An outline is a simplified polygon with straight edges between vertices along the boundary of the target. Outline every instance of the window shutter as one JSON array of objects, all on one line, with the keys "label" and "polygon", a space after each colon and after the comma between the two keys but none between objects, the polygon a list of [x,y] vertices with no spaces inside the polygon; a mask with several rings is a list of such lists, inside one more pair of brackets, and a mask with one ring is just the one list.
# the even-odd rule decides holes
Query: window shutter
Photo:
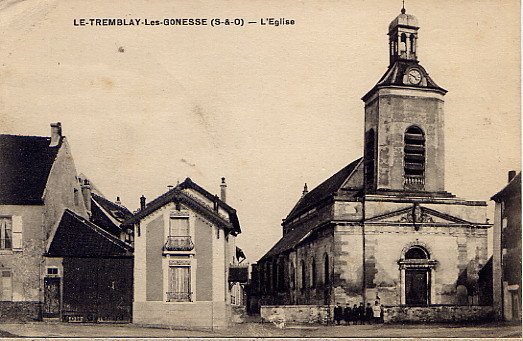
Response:
[{"label": "window shutter", "polygon": [[13,216],[12,219],[12,249],[16,251],[16,250],[21,251],[22,249],[22,217],[20,216]]}]

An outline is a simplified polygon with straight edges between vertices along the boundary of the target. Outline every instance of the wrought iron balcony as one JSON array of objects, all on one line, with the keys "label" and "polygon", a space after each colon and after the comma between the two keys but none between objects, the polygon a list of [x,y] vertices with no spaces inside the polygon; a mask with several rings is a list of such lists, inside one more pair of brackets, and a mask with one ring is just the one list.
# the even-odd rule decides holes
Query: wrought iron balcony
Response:
[{"label": "wrought iron balcony", "polygon": [[167,302],[191,302],[192,294],[192,292],[166,292],[167,300]]},{"label": "wrought iron balcony", "polygon": [[168,236],[167,241],[164,246],[164,251],[190,251],[194,249],[194,244],[191,239],[191,236]]}]

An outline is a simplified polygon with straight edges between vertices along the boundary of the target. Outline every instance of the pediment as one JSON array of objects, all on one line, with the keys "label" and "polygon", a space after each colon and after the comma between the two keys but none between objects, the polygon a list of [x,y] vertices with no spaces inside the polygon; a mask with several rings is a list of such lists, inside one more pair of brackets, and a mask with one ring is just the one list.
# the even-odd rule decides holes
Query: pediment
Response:
[{"label": "pediment", "polygon": [[427,208],[416,203],[411,206],[403,209],[379,215],[366,219],[366,222],[373,223],[396,223],[443,224],[475,225],[473,223],[451,215]]}]

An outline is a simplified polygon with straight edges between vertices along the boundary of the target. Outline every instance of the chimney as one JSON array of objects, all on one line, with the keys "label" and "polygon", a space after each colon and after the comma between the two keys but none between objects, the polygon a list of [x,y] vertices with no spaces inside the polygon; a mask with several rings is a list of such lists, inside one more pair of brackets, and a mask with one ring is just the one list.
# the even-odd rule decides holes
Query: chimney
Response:
[{"label": "chimney", "polygon": [[140,210],[144,210],[146,205],[146,200],[145,196],[142,195],[140,198]]},{"label": "chimney", "polygon": [[225,181],[225,177],[222,177],[221,179],[222,181],[220,185],[221,192],[220,193],[220,199],[224,202],[226,202],[226,191],[227,185]]},{"label": "chimney", "polygon": [[81,186],[81,190],[83,197],[85,206],[88,213],[91,214],[91,188],[89,180],[85,179],[82,184]]},{"label": "chimney", "polygon": [[121,206],[121,201],[119,196],[117,196],[116,199],[115,204],[116,202],[116,204]]},{"label": "chimney", "polygon": [[304,186],[302,193],[302,197],[304,197],[307,193],[308,195],[308,190],[307,183],[305,183]]},{"label": "chimney", "polygon": [[508,172],[508,182],[510,182],[516,175],[516,171],[514,170],[512,170]]},{"label": "chimney", "polygon": [[51,123],[51,141],[49,146],[52,147],[58,146],[60,142],[60,140],[62,136],[62,127],[60,122],[56,122],[58,123]]}]

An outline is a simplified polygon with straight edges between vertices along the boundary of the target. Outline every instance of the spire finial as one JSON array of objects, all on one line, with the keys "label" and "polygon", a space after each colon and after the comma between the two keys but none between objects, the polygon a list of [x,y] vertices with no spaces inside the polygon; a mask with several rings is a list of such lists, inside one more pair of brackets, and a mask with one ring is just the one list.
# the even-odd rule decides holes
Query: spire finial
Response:
[{"label": "spire finial", "polygon": [[307,182],[306,184],[305,182],[304,187],[302,193],[302,197],[306,195],[308,192]]},{"label": "spire finial", "polygon": [[406,10],[405,9],[405,0],[401,1],[403,2],[403,5],[401,11],[402,14],[405,14]]}]

